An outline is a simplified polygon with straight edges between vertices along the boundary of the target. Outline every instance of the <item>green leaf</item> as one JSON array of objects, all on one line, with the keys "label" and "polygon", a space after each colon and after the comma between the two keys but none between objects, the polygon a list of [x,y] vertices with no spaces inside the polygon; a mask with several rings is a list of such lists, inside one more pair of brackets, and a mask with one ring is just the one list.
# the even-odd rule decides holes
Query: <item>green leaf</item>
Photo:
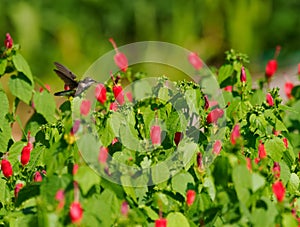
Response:
[{"label": "green leaf", "polygon": [[0,77],[3,75],[6,69],[7,65],[7,59],[1,59],[0,57]]},{"label": "green leaf", "polygon": [[158,219],[159,217],[157,213],[152,209],[151,208],[151,207],[146,206],[142,209],[144,209],[148,217],[152,220],[153,220],[153,221]]},{"label": "green leaf", "polygon": [[245,204],[249,198],[250,194],[248,190],[252,188],[252,179],[251,175],[249,171],[245,165],[236,165],[235,167],[234,165],[232,176],[233,181],[239,200],[243,201]]},{"label": "green leaf", "polygon": [[180,226],[181,227],[190,227],[189,223],[185,216],[181,213],[177,212],[171,212],[173,213],[169,213],[167,217],[167,226],[170,227],[176,227]]},{"label": "green leaf", "polygon": [[174,176],[171,181],[172,189],[176,192],[180,193],[183,197],[186,197],[186,193],[188,186],[188,184],[194,185],[195,184],[194,179],[190,173],[186,172],[181,172]]},{"label": "green leaf", "polygon": [[232,75],[234,71],[233,66],[229,64],[221,66],[220,70],[219,68],[218,79],[218,83],[220,84]]},{"label": "green leaf", "polygon": [[41,92],[36,92],[33,97],[33,99],[36,111],[44,117],[47,121],[51,123],[55,121],[55,115],[56,105],[55,101],[53,97],[49,92],[45,91]]},{"label": "green leaf", "polygon": [[288,189],[291,194],[295,194],[295,193],[298,189],[300,181],[298,176],[294,173],[291,173],[291,174],[288,185]]},{"label": "green leaf", "polygon": [[32,182],[34,183],[29,184],[25,186],[19,191],[17,199],[16,204],[17,207],[21,205],[22,203],[31,198],[38,196],[40,193],[40,183]]},{"label": "green leaf", "polygon": [[282,216],[282,226],[292,227],[296,227],[299,226],[298,223],[297,219],[290,213],[284,213]]},{"label": "green leaf", "polygon": [[216,191],[214,183],[212,177],[206,177],[204,180],[203,186],[206,188],[207,188],[208,193],[212,201],[214,201],[216,195]]},{"label": "green leaf", "polygon": [[132,186],[131,180],[130,176],[126,175],[122,175],[120,179],[121,179],[121,183],[123,186],[125,193],[130,197],[136,202],[137,202],[137,200],[134,188]]},{"label": "green leaf", "polygon": [[153,184],[157,184],[165,181],[169,179],[170,175],[169,169],[167,165],[163,162],[161,162],[151,167],[151,172],[152,180]]},{"label": "green leaf", "polygon": [[272,138],[274,139],[270,139],[265,142],[265,148],[267,153],[275,162],[279,162],[281,160],[283,153],[285,150],[286,149],[283,142],[280,138],[276,137]]},{"label": "green leaf", "polygon": [[5,179],[0,178],[0,192],[1,190],[0,197],[0,203],[5,204],[6,204],[7,200],[9,200],[10,199],[8,194],[7,193],[7,189],[6,180],[3,180]]},{"label": "green leaf", "polygon": [[18,72],[22,72],[30,81],[32,84],[33,80],[32,74],[30,68],[28,64],[22,55],[18,53],[16,53],[12,58],[13,63],[16,68]]},{"label": "green leaf", "polygon": [[280,178],[282,181],[285,186],[288,182],[290,178],[291,174],[290,170],[286,163],[284,161],[280,161],[279,163],[280,167]]},{"label": "green leaf", "polygon": [[8,146],[8,143],[11,138],[11,129],[10,124],[5,118],[3,119],[3,118],[1,119],[2,123],[1,121],[0,136],[0,150],[2,151],[6,151]]},{"label": "green leaf", "polygon": [[74,176],[74,180],[77,181],[84,195],[88,194],[87,193],[93,185],[96,185],[100,183],[100,176],[93,170],[90,167],[86,166],[80,166],[80,167],[77,172]]},{"label": "green leaf", "polygon": [[33,89],[31,84],[28,82],[27,78],[22,75],[23,74],[18,74],[18,76],[13,75],[13,76],[10,77],[8,84],[10,90],[13,95],[17,97],[21,100],[25,102],[27,104],[29,104],[30,100],[31,100],[32,92]]},{"label": "green leaf", "polygon": [[256,192],[257,190],[265,185],[265,178],[260,175],[257,173],[253,173],[252,176],[252,188],[253,192]]}]

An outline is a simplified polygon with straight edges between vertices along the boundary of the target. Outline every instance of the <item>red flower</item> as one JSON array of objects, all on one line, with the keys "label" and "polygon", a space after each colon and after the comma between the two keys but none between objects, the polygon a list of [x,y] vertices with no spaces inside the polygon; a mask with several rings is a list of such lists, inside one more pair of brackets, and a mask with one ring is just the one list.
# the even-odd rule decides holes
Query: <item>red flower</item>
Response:
[{"label": "red flower", "polygon": [[74,176],[77,172],[79,167],[79,165],[75,163],[73,166],[72,173]]},{"label": "red flower", "polygon": [[283,138],[284,146],[285,144],[286,149],[288,149],[288,142],[287,138]]},{"label": "red flower", "polygon": [[285,188],[281,181],[279,181],[275,182],[272,186],[272,189],[274,194],[279,202],[282,202],[285,196]]},{"label": "red flower", "polygon": [[59,190],[58,190],[55,196],[55,198],[59,203],[57,207],[57,209],[61,210],[64,206],[65,202],[65,198],[64,191],[65,190],[61,189]]},{"label": "red flower", "polygon": [[231,134],[230,137],[231,144],[234,145],[236,144],[236,140],[240,137],[240,128],[238,124],[236,125],[235,125]]},{"label": "red flower", "polygon": [[193,52],[192,52],[188,55],[188,59],[190,63],[196,70],[198,70],[202,68],[203,64],[201,60],[197,54]]},{"label": "red flower", "polygon": [[213,110],[208,114],[208,115],[206,119],[207,124],[216,123],[218,119],[222,117],[224,113],[225,112],[221,109],[217,108]]},{"label": "red flower", "polygon": [[181,132],[176,132],[174,137],[174,141],[176,145],[177,147],[180,141],[181,141],[183,137],[183,133]]},{"label": "red flower", "polygon": [[43,179],[41,174],[38,170],[36,173],[35,171],[34,178],[34,182],[41,182]]},{"label": "red flower", "polygon": [[100,83],[96,86],[95,91],[95,96],[98,101],[103,104],[104,104],[107,98],[106,93],[107,92],[105,86],[102,84]]},{"label": "red flower", "polygon": [[188,190],[186,194],[186,202],[188,206],[190,206],[194,203],[196,196],[196,192],[193,190]]},{"label": "red flower", "polygon": [[113,90],[114,96],[117,101],[120,105],[123,105],[125,101],[124,98],[124,94],[122,86],[118,85],[114,85],[113,88]]},{"label": "red flower", "polygon": [[228,86],[224,87],[224,90],[230,92],[232,92],[232,88],[234,87],[231,86]]},{"label": "red flower", "polygon": [[266,96],[266,100],[269,106],[273,106],[274,105],[274,101],[273,98],[270,93],[267,93]]},{"label": "red flower", "polygon": [[30,159],[30,154],[33,148],[33,144],[30,142],[28,142],[26,146],[23,147],[21,154],[21,162],[23,166],[28,164],[28,163]]},{"label": "red flower", "polygon": [[266,66],[265,73],[265,74],[267,78],[271,78],[275,73],[277,70],[277,60],[273,59],[271,60],[269,60]]},{"label": "red flower", "polygon": [[83,100],[80,106],[80,113],[85,116],[87,116],[91,108],[91,102],[88,100]]},{"label": "red flower", "polygon": [[161,127],[159,125],[155,125],[151,127],[150,133],[150,137],[153,145],[160,145],[161,143]]},{"label": "red flower", "polygon": [[244,66],[243,65],[241,69],[240,80],[243,84],[244,83],[246,82],[246,74]]},{"label": "red flower", "polygon": [[126,96],[128,100],[128,101],[132,102],[133,100],[132,93],[131,92],[127,92],[126,95]]},{"label": "red flower", "polygon": [[216,155],[219,155],[222,148],[222,144],[220,140],[216,140],[213,146],[213,148],[212,153]]},{"label": "red flower", "polygon": [[114,40],[111,37],[109,40],[113,46],[116,52],[115,57],[114,55],[114,60],[117,66],[124,72],[126,72],[128,67],[128,61],[126,55],[124,53],[120,52],[119,51]]},{"label": "red flower", "polygon": [[99,153],[98,157],[98,161],[103,164],[107,162],[106,161],[108,157],[108,148],[104,147],[101,147]]},{"label": "red flower", "polygon": [[278,162],[274,162],[273,168],[272,171],[276,179],[278,179],[280,176],[280,166]]},{"label": "red flower", "polygon": [[285,93],[289,100],[290,99],[292,98],[292,90],[294,86],[295,85],[291,82],[287,81],[285,84],[285,88],[284,86]]},{"label": "red flower", "polygon": [[3,174],[6,178],[10,178],[13,174],[13,170],[11,164],[7,159],[3,159],[1,162],[1,169],[3,173]]},{"label": "red flower", "polygon": [[18,194],[22,187],[24,186],[23,183],[19,183],[17,184],[16,185],[14,191],[14,195],[16,199],[18,196]]},{"label": "red flower", "polygon": [[167,220],[163,218],[159,218],[159,219],[155,221],[155,227],[166,227],[167,225]]},{"label": "red flower", "polygon": [[117,111],[118,108],[118,104],[115,102],[111,103],[110,102],[110,106],[109,109],[113,111]]},{"label": "red flower", "polygon": [[69,212],[70,218],[72,223],[79,223],[81,220],[83,216],[83,210],[80,203],[78,202],[73,202],[70,207],[70,214]]},{"label": "red flower", "polygon": [[7,49],[11,49],[13,45],[13,40],[8,32],[7,34],[6,32],[6,37],[4,43],[4,44]]},{"label": "red flower", "polygon": [[267,154],[263,143],[260,141],[260,143],[258,147],[258,151],[259,159],[262,159],[267,157]]}]

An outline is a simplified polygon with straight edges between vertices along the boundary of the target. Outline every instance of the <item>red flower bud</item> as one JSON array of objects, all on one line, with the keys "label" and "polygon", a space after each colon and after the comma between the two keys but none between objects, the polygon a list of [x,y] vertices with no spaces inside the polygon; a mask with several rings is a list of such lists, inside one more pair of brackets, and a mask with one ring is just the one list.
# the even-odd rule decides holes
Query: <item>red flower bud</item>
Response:
[{"label": "red flower bud", "polygon": [[292,98],[292,90],[294,86],[295,85],[291,82],[287,81],[285,84],[285,88],[284,86],[285,93],[289,100],[290,99]]},{"label": "red flower bud", "polygon": [[[46,89],[50,92],[51,90],[51,88],[49,84],[46,84],[44,85]],[[41,92],[45,89],[43,87],[40,87],[39,92]]]},{"label": "red flower bud", "polygon": [[82,115],[87,116],[89,114],[91,107],[91,102],[88,100],[83,100],[80,106],[80,112]]},{"label": "red flower bud", "polygon": [[34,178],[34,182],[41,182],[43,179],[41,173],[37,171],[36,173],[35,171]]},{"label": "red flower bud", "polygon": [[132,102],[133,100],[132,93],[131,92],[127,92],[126,95],[126,96],[128,100],[128,101]]},{"label": "red flower bud", "polygon": [[276,179],[278,179],[280,176],[280,166],[278,162],[274,162],[273,168],[272,171]]},{"label": "red flower bud", "polygon": [[124,53],[120,52],[119,51],[114,40],[111,37],[109,40],[113,46],[116,52],[115,56],[114,57],[115,64],[124,72],[126,72],[128,67],[128,61],[126,55]]},{"label": "red flower bud", "polygon": [[11,49],[13,45],[13,40],[8,32],[7,34],[6,32],[6,37],[4,43],[4,44],[7,49]]},{"label": "red flower bud", "polygon": [[265,74],[267,78],[271,78],[275,73],[277,70],[277,60],[273,59],[269,61],[268,62],[266,66],[265,73]]},{"label": "red flower bud", "polygon": [[206,111],[209,107],[209,103],[207,95],[205,95],[204,98],[205,101],[204,108]]},{"label": "red flower bud", "polygon": [[13,174],[13,170],[11,164],[7,159],[3,159],[1,162],[1,169],[3,173],[3,174],[6,178],[10,178]]},{"label": "red flower bud", "polygon": [[216,140],[213,146],[213,148],[212,153],[216,155],[219,155],[222,148],[222,144],[220,140]]},{"label": "red flower bud", "polygon": [[238,124],[236,125],[235,125],[231,134],[230,137],[231,144],[234,145],[236,144],[236,140],[240,137],[240,128]]},{"label": "red flower bud", "polygon": [[159,218],[159,219],[155,221],[155,227],[166,227],[167,225],[167,220],[163,218]]},{"label": "red flower bud", "polygon": [[17,184],[16,185],[14,191],[14,195],[16,199],[18,196],[18,194],[22,187],[24,186],[23,183],[19,183]]},{"label": "red flower bud", "polygon": [[258,147],[258,153],[259,159],[262,159],[267,157],[267,154],[263,143],[260,141],[260,143]]},{"label": "red flower bud", "polygon": [[288,149],[288,142],[287,138],[283,138],[284,146],[285,144],[286,149]]},{"label": "red flower bud", "polygon": [[246,74],[244,66],[243,65],[241,69],[240,80],[243,84],[244,83],[246,82]]},{"label": "red flower bud", "polygon": [[100,83],[96,86],[95,91],[95,96],[98,101],[103,104],[104,104],[107,98],[106,93],[107,92],[105,86],[102,84]]},{"label": "red flower bud", "polygon": [[76,119],[78,120],[75,120],[75,121],[72,128],[71,129],[70,133],[72,134],[70,135],[74,135],[78,130],[80,126],[80,120]]},{"label": "red flower bud", "polygon": [[75,163],[73,166],[72,173],[74,176],[77,172],[79,167],[79,165]]},{"label": "red flower bud", "polygon": [[186,194],[186,202],[188,206],[190,206],[194,203],[196,196],[196,192],[193,190],[188,190]]},{"label": "red flower bud", "polygon": [[108,148],[105,147],[101,147],[99,153],[98,157],[98,161],[102,164],[106,163],[106,161],[108,157]]},{"label": "red flower bud", "polygon": [[23,166],[27,165],[30,159],[30,154],[33,148],[33,144],[29,142],[28,142],[26,146],[23,147],[21,154],[21,162]]},{"label": "red flower bud", "polygon": [[126,217],[127,217],[129,211],[129,207],[127,202],[125,200],[123,203],[122,201],[121,208],[121,214]]},{"label": "red flower bud", "polygon": [[246,161],[248,170],[251,171],[252,170],[252,166],[251,159],[248,157],[246,157]]},{"label": "red flower bud", "polygon": [[181,141],[183,137],[183,133],[181,132],[176,132],[174,137],[174,141],[176,145],[177,147],[180,141]]},{"label": "red flower bud", "polygon": [[153,145],[160,145],[161,143],[161,127],[159,125],[155,125],[151,127],[150,133],[150,137]]},{"label": "red flower bud", "polygon": [[274,105],[274,101],[273,98],[270,93],[267,93],[266,96],[266,100],[269,106],[273,106]]},{"label": "red flower bud", "polygon": [[113,145],[118,142],[118,139],[116,137],[112,140],[111,144]]},{"label": "red flower bud", "polygon": [[232,86],[226,86],[224,89],[225,91],[232,92]]},{"label": "red flower bud", "polygon": [[202,153],[200,152],[198,153],[197,154],[197,166],[200,172],[201,171],[203,170],[203,164]]},{"label": "red flower bud", "polygon": [[125,101],[124,98],[124,94],[122,86],[118,85],[114,85],[116,86],[113,86],[113,90],[114,96],[117,101],[120,105],[123,105]]},{"label": "red flower bud", "polygon": [[206,122],[207,124],[216,123],[218,119],[222,117],[224,113],[225,112],[221,109],[217,108],[213,110],[212,110],[208,115],[206,119]]},{"label": "red flower bud", "polygon": [[298,65],[298,75],[300,75],[300,62]]},{"label": "red flower bud", "polygon": [[59,190],[58,190],[55,196],[55,198],[59,203],[57,207],[58,210],[61,210],[64,206],[65,202],[65,198],[64,191],[65,190],[61,189]]},{"label": "red flower bud", "polygon": [[74,223],[79,223],[81,220],[83,216],[83,210],[80,203],[78,202],[73,202],[70,207],[70,213],[69,213],[71,221],[74,225]]},{"label": "red flower bud", "polygon": [[201,69],[203,65],[202,61],[201,60],[197,54],[193,52],[191,52],[188,56],[188,60],[193,67],[197,70]]},{"label": "red flower bud", "polygon": [[285,188],[281,181],[279,181],[275,182],[272,186],[272,189],[274,194],[279,202],[282,202],[285,196]]},{"label": "red flower bud", "polygon": [[110,102],[110,106],[109,109],[113,111],[117,111],[118,108],[118,104],[115,102],[111,103]]}]

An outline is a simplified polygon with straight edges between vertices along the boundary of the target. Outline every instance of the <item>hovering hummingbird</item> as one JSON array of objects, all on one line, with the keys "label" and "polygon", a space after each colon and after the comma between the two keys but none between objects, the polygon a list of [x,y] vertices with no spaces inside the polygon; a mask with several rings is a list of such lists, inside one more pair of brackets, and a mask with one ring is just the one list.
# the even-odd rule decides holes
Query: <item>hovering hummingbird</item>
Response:
[{"label": "hovering hummingbird", "polygon": [[98,83],[95,80],[89,77],[84,78],[83,80],[79,81],[76,80],[76,75],[71,72],[68,68],[59,63],[55,62],[54,63],[56,67],[57,68],[53,70],[65,83],[65,90],[63,91],[57,92],[53,94],[56,96],[70,96],[75,97],[73,96],[78,96],[87,89],[94,83]]}]

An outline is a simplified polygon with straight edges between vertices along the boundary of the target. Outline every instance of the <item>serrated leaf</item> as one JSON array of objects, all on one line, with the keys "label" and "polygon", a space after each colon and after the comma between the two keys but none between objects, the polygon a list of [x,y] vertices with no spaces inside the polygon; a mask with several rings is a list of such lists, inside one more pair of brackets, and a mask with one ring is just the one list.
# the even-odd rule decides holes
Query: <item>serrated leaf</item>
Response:
[{"label": "serrated leaf", "polygon": [[27,62],[21,54],[17,53],[12,57],[12,59],[13,63],[16,68],[18,72],[22,72],[31,82],[32,84],[33,80],[33,79],[31,71],[29,66]]},{"label": "serrated leaf", "polygon": [[16,76],[14,75],[10,77],[8,84],[10,90],[13,95],[17,97],[21,100],[25,102],[27,105],[30,102],[32,94],[32,86],[28,81],[22,74],[18,74],[18,76]]},{"label": "serrated leaf", "polygon": [[179,173],[172,178],[171,183],[173,191],[180,193],[183,197],[186,197],[186,193],[188,185],[189,184],[193,185],[195,184],[194,179],[190,173],[186,172],[181,172],[183,173]]},{"label": "serrated leaf", "polygon": [[265,143],[265,148],[267,153],[275,162],[279,162],[281,160],[283,153],[285,150],[286,149],[283,142],[280,138],[276,137],[275,138],[267,140]]},{"label": "serrated leaf", "polygon": [[210,177],[206,177],[204,180],[203,186],[206,188],[207,188],[208,193],[212,201],[214,201],[216,195],[216,191],[214,183],[212,178]]},{"label": "serrated leaf", "polygon": [[86,195],[93,185],[96,185],[100,183],[100,176],[93,170],[90,167],[86,166],[80,166],[77,172],[74,176],[74,180],[77,181],[84,195]]},{"label": "serrated leaf", "polygon": [[280,167],[280,178],[282,181],[285,186],[288,182],[290,178],[291,174],[290,170],[286,163],[284,161],[280,161],[279,163]]},{"label": "serrated leaf", "polygon": [[44,117],[50,123],[55,121],[55,115],[56,105],[55,101],[53,97],[49,92],[45,91],[41,92],[36,92],[33,97],[33,99],[36,111]]},{"label": "serrated leaf", "polygon": [[190,227],[189,223],[185,216],[181,213],[177,212],[173,212],[168,214],[167,219],[168,227],[179,227],[177,226],[184,227]]},{"label": "serrated leaf", "polygon": [[288,185],[288,189],[291,194],[295,194],[295,193],[298,189],[300,181],[298,176],[294,173],[291,173],[291,174]]}]

